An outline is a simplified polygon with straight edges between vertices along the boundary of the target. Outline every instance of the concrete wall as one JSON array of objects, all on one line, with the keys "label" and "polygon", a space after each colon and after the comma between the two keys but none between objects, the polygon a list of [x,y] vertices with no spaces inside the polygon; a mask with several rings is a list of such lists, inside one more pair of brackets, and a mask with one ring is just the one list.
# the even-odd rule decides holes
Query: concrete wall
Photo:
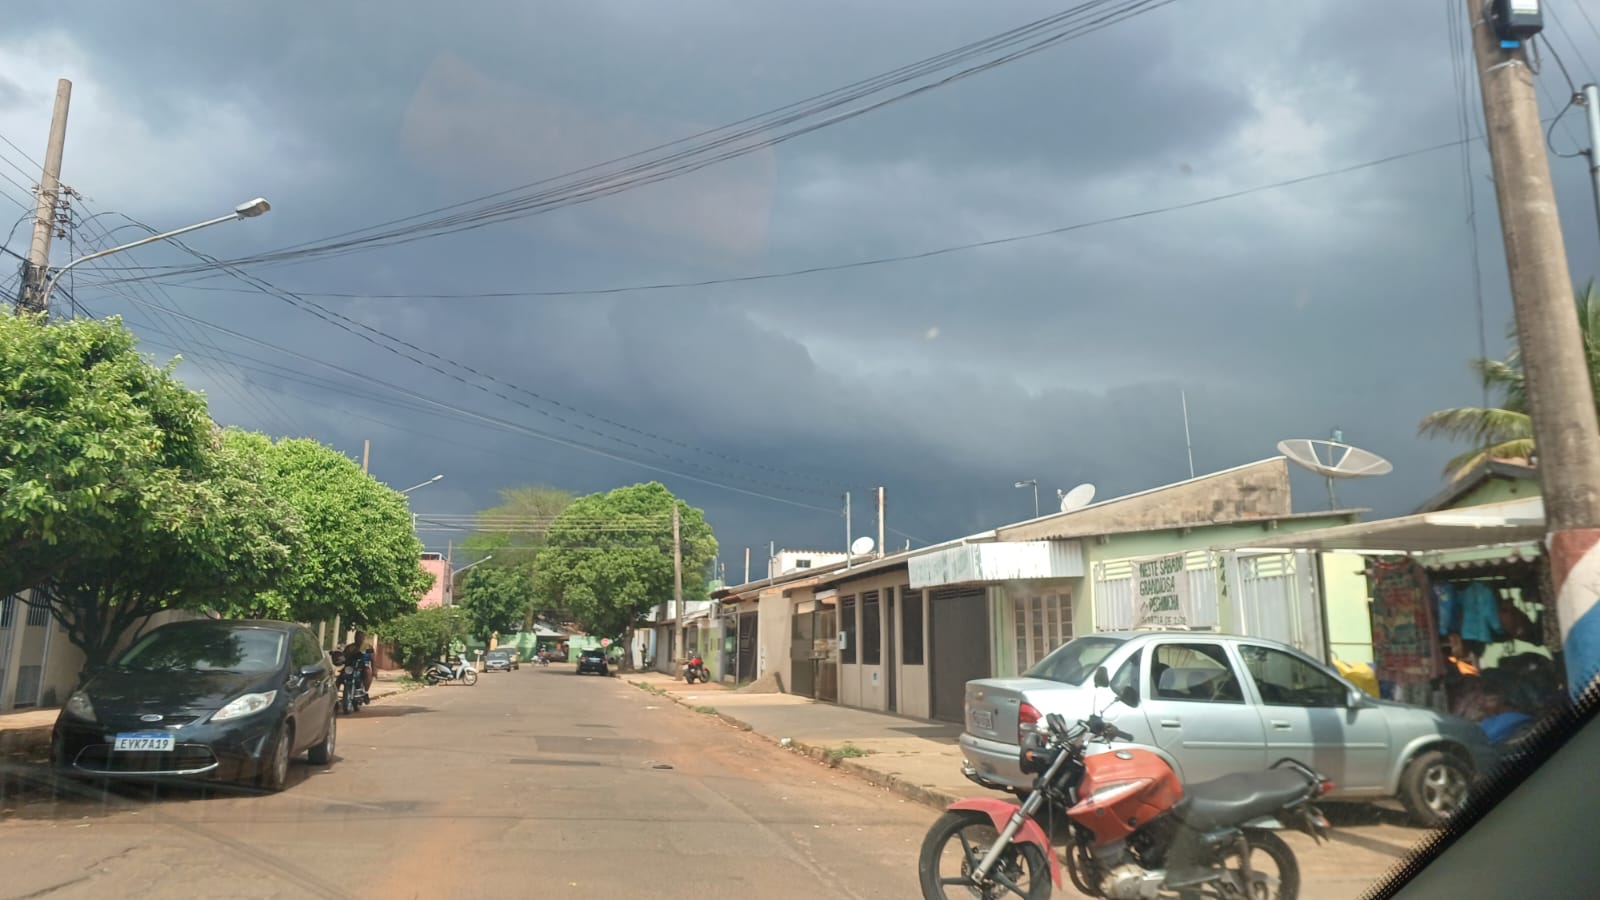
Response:
[{"label": "concrete wall", "polygon": [[780,589],[761,592],[756,608],[757,624],[756,671],[758,678],[774,672],[780,679],[785,691],[789,690],[792,674],[790,660],[790,637],[792,629],[792,602]]},{"label": "concrete wall", "polygon": [[420,559],[420,567],[433,578],[432,584],[418,601],[418,608],[437,607],[443,605],[447,602],[446,584],[449,567],[449,562],[443,559]]},{"label": "concrete wall", "polygon": [[896,675],[896,689],[898,697],[897,711],[901,714],[927,719],[931,714],[929,672],[927,664],[929,641],[929,612],[926,591],[912,593],[912,597],[921,604],[921,639],[924,663],[920,665],[906,665],[903,660],[904,634],[903,626],[907,601],[904,596],[897,597],[895,633],[899,643],[894,656],[898,667]]},{"label": "concrete wall", "polygon": [[1451,504],[1449,508],[1461,508],[1541,496],[1540,482],[1536,479],[1519,479],[1495,477],[1487,479]]},{"label": "concrete wall", "polygon": [[[905,586],[908,576],[904,571],[891,570],[836,585],[839,601],[848,596],[856,597],[856,632],[855,663],[848,664],[841,661],[838,667],[839,702],[843,705],[882,711],[888,711],[888,672],[885,663],[891,658],[886,647],[880,654],[878,665],[864,664],[861,594],[876,590],[880,594],[877,609],[880,640],[886,640],[890,635],[886,591],[892,587],[897,593],[897,616],[900,609],[898,598],[900,589]],[[897,698],[905,698],[905,685],[916,680],[919,686],[911,688],[913,698],[921,697],[921,706],[926,709],[927,682],[926,665],[910,672],[901,664],[895,674]],[[900,653],[898,646],[893,655],[898,666]],[[924,652],[927,653],[925,617]]]},{"label": "concrete wall", "polygon": [[1330,651],[1345,663],[1372,663],[1373,657],[1368,585],[1364,573],[1366,561],[1361,554],[1341,552],[1321,553],[1322,596],[1326,611]]}]

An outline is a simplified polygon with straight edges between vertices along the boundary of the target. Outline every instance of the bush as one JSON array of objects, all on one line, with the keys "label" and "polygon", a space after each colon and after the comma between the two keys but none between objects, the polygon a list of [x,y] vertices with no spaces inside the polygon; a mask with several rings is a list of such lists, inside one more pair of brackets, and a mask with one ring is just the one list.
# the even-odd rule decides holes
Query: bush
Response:
[{"label": "bush", "polygon": [[413,678],[420,678],[428,664],[438,659],[451,643],[465,637],[470,627],[467,618],[459,608],[441,606],[424,608],[402,615],[379,630],[380,635],[391,644],[395,658]]}]

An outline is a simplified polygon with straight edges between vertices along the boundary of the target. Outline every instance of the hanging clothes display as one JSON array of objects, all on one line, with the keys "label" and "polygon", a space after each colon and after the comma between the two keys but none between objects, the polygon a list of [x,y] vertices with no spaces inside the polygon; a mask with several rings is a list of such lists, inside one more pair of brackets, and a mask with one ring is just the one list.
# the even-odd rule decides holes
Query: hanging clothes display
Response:
[{"label": "hanging clothes display", "polygon": [[1460,633],[1463,640],[1483,644],[1491,643],[1500,636],[1499,599],[1494,588],[1482,581],[1472,581],[1459,590],[1462,613]]},{"label": "hanging clothes display", "polygon": [[1434,615],[1435,598],[1426,571],[1412,559],[1374,561],[1370,570],[1372,639],[1375,668],[1380,679],[1398,686],[1425,686],[1439,675],[1439,634]]}]

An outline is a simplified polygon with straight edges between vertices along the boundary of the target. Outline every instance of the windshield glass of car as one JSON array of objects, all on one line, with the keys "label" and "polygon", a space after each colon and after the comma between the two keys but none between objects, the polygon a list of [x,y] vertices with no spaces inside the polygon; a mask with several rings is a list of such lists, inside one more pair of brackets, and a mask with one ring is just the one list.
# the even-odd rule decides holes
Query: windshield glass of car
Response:
[{"label": "windshield glass of car", "polygon": [[231,628],[220,626],[186,626],[160,629],[149,634],[124,653],[116,667],[124,671],[147,672],[169,671],[258,673],[270,671],[280,666],[287,636],[282,632],[253,628]]},{"label": "windshield glass of car", "polygon": [[1062,645],[1024,673],[1028,677],[1050,680],[1072,685],[1079,685],[1085,682],[1099,665],[1123,642],[1119,639],[1102,637],[1082,637]]},{"label": "windshield glass of car", "polygon": [[509,653],[501,650],[490,651],[487,655],[487,659],[498,660],[504,660],[509,658]]}]

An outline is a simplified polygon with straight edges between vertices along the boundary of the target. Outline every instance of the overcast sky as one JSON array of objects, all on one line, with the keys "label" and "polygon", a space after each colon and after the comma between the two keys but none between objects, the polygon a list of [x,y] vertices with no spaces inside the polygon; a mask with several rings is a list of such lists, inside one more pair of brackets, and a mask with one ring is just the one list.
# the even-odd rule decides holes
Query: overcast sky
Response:
[{"label": "overcast sky", "polygon": [[[1232,199],[1044,237],[884,265],[702,287],[569,296],[461,297],[471,293],[572,291],[731,278],[911,254],[1179,205],[1446,144],[1459,138],[1446,0],[1387,5],[1377,19],[1337,2],[1218,3],[1182,0],[1088,36],[726,163],[570,208],[395,247],[248,269],[349,319],[313,315],[225,274],[107,285],[106,279],[195,262],[173,247],[140,251],[86,272],[71,292],[92,315],[123,315],[162,359],[181,349],[184,380],[207,394],[219,422],[318,438],[356,456],[370,438],[373,474],[399,488],[445,474],[412,498],[418,512],[463,513],[494,503],[498,488],[544,482],[582,493],[655,478],[708,513],[734,581],[746,546],[777,546],[843,549],[842,492],[852,491],[857,535],[871,529],[873,486],[886,485],[891,545],[930,543],[1032,516],[1032,496],[1012,483],[1036,477],[1045,510],[1061,488],[1092,481],[1104,498],[1188,477],[1180,391],[1187,393],[1195,468],[1202,474],[1272,456],[1279,438],[1343,436],[1394,461],[1392,476],[1340,486],[1343,505],[1404,514],[1441,487],[1440,466],[1461,448],[1415,436],[1427,411],[1481,400],[1467,364],[1480,345],[1461,154],[1454,146]],[[56,265],[100,241],[140,235],[119,213],[164,229],[213,216],[254,195],[272,199],[269,216],[192,235],[191,247],[229,259],[285,247],[557,176],[822,93],[1064,9],[1052,3],[652,3],[483,0],[455,6],[407,1],[372,4],[109,3],[47,8],[0,24],[0,136],[0,215],[22,216],[33,160],[42,159],[56,77],[75,83],[62,180],[82,194],[73,239],[56,243]],[[1510,307],[1487,154],[1479,141],[1470,150],[1489,352],[1503,354]],[[1600,272],[1600,241],[1583,160],[1552,157],[1574,279]],[[1580,85],[1600,66],[1600,14],[1552,0],[1546,36]],[[1546,117],[1558,111],[1570,89],[1547,52],[1539,78]],[[1556,150],[1574,152],[1584,124],[1574,109],[1552,133]],[[1296,476],[1298,510],[1327,507],[1320,480]],[[362,324],[409,343],[410,362]],[[155,317],[158,302],[192,318]]]}]

